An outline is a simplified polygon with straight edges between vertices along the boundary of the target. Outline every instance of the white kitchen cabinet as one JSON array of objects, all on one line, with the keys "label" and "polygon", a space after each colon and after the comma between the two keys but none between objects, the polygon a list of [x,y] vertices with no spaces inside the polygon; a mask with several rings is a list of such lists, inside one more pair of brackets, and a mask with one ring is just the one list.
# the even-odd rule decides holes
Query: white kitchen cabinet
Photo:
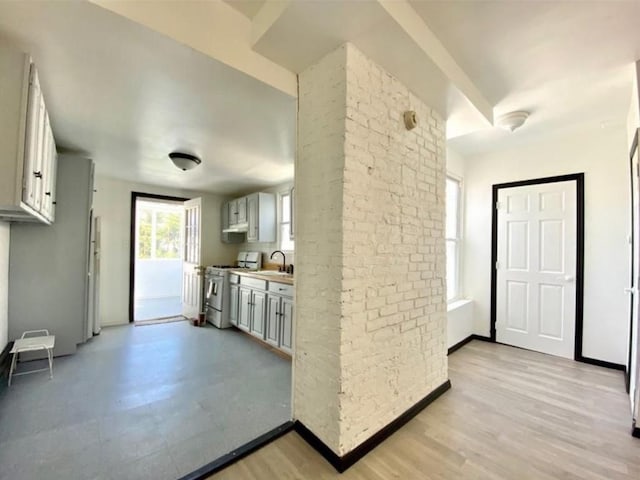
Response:
[{"label": "white kitchen cabinet", "polygon": [[247,224],[247,200],[246,196],[241,198],[235,199],[228,202],[228,223],[229,227],[235,227]]},{"label": "white kitchen cabinet", "polygon": [[267,297],[265,292],[258,291],[254,290],[252,293],[252,303],[251,326],[250,332],[255,336],[264,340],[265,328],[265,314]]},{"label": "white kitchen cabinet", "polygon": [[238,327],[238,311],[240,295],[239,289],[239,285],[232,284],[230,287],[230,302],[229,315],[230,323]]},{"label": "white kitchen cabinet", "polygon": [[239,287],[238,319],[237,327],[243,330],[249,332],[251,327],[252,295],[252,290],[249,288]]},{"label": "white kitchen cabinet", "polygon": [[57,157],[54,140],[36,69],[29,56],[11,47],[0,45],[0,219],[14,221],[35,221],[49,224],[53,222],[55,210],[55,193]]},{"label": "white kitchen cabinet", "polygon": [[275,282],[269,282],[266,334],[265,340],[270,344],[291,355],[293,342],[292,335],[292,328],[294,307],[293,294],[293,286],[282,284]]},{"label": "white kitchen cabinet", "polygon": [[276,242],[276,198],[274,194],[260,192],[247,196],[247,212],[248,219],[247,242],[251,243],[258,242]]},{"label": "white kitchen cabinet", "polygon": [[282,297],[280,308],[280,349],[287,353],[292,354],[293,346],[293,326],[294,306],[294,302],[292,298]]},{"label": "white kitchen cabinet", "polygon": [[231,202],[227,202],[222,204],[221,211],[221,239],[222,243],[232,244],[243,243],[245,240],[245,234],[243,233],[225,231],[230,227],[229,218],[229,212],[232,207],[230,206]]},{"label": "white kitchen cabinet", "polygon": [[269,294],[268,298],[267,305],[265,341],[275,347],[280,347],[280,321],[279,317],[281,297]]}]

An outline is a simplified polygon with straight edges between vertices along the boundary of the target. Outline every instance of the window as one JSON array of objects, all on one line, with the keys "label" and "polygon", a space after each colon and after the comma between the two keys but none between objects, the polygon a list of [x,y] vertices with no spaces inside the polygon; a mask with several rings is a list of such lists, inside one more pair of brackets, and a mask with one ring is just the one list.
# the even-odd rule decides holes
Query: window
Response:
[{"label": "window", "polygon": [[137,217],[136,221],[137,229],[137,246],[136,259],[177,259],[181,258],[182,225],[183,205],[164,204],[156,202],[147,202],[138,200],[136,211]]},{"label": "window", "polygon": [[280,239],[280,249],[285,252],[289,251],[290,252],[294,251],[294,242],[291,238],[291,191],[280,193],[280,209],[279,216],[280,222],[279,227]]},{"label": "window", "polygon": [[460,197],[461,189],[461,182],[457,179],[447,175],[446,182],[446,217],[445,230],[446,252],[447,301],[452,301],[457,299],[460,295],[460,251],[461,233],[460,225],[461,221],[460,217],[461,205]]}]

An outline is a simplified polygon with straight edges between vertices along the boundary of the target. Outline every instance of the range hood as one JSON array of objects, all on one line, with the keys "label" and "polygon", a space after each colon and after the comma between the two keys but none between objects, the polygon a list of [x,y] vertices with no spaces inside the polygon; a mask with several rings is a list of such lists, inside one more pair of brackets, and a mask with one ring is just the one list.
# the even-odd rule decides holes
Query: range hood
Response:
[{"label": "range hood", "polygon": [[244,223],[242,224],[238,224],[229,226],[229,227],[222,230],[223,233],[244,233],[248,232],[248,223]]}]

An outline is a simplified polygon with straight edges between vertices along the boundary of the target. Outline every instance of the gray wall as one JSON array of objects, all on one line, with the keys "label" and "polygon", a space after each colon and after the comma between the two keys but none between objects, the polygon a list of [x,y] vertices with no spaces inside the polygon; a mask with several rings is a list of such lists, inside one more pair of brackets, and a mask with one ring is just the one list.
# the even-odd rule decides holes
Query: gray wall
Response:
[{"label": "gray wall", "polygon": [[92,161],[82,158],[61,156],[58,163],[56,204],[56,216],[54,224],[50,226],[37,224],[15,223],[11,226],[9,305],[9,336],[13,339],[19,337],[24,330],[46,328],[56,336],[55,355],[64,355],[74,353],[77,345],[85,340],[86,304],[89,238],[89,220],[92,190]]}]

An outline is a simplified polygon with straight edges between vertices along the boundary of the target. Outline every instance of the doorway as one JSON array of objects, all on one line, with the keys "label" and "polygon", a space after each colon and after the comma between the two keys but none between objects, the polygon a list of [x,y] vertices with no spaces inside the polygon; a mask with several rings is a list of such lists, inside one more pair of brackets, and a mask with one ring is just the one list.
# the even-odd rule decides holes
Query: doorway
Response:
[{"label": "doorway", "polygon": [[130,279],[129,322],[152,321],[182,316],[182,292],[183,272],[182,253],[184,249],[184,198],[163,196],[132,192],[131,230]]},{"label": "doorway", "polygon": [[491,336],[493,341],[554,355],[582,360],[582,318],[584,227],[584,174],[577,174],[493,185]]}]

